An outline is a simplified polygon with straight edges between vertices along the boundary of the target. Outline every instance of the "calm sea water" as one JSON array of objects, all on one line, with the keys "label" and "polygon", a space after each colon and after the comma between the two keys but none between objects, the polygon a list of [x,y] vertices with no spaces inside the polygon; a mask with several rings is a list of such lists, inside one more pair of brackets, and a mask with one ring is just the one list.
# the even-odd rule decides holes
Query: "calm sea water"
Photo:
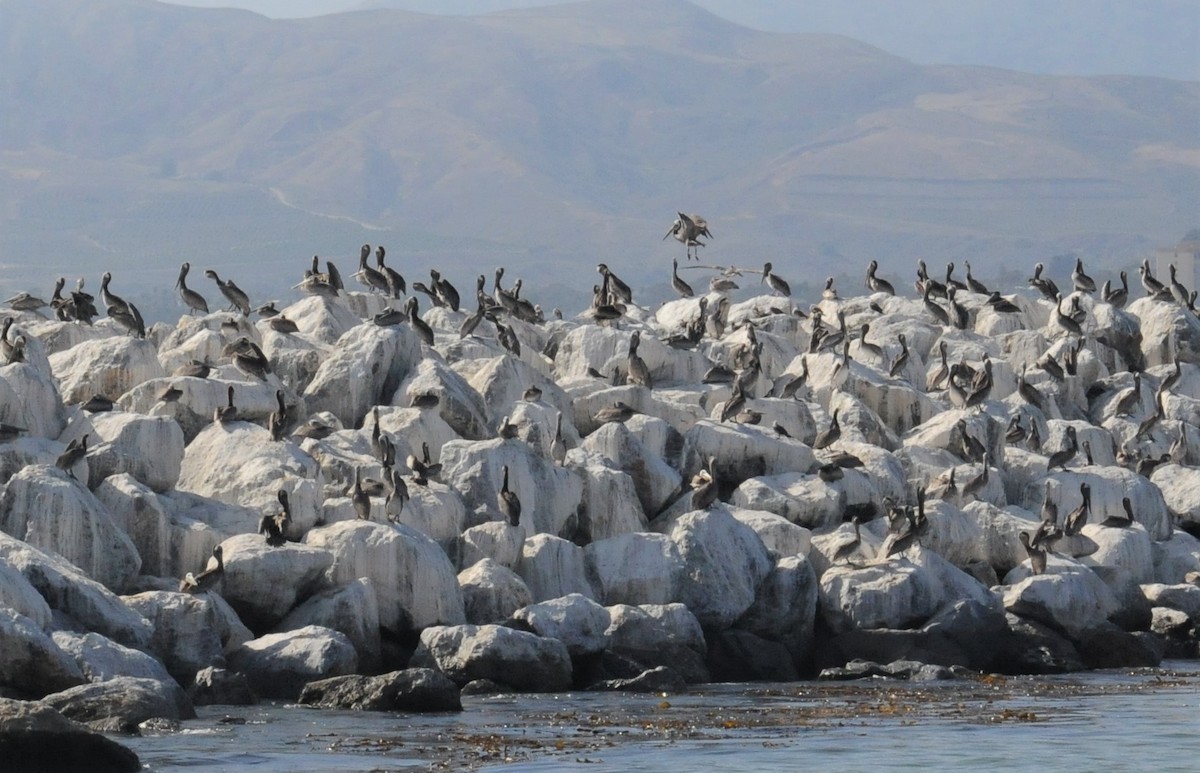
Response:
[{"label": "calm sea water", "polygon": [[727,771],[836,769],[841,773],[938,767],[949,770],[1011,770],[1036,768],[1040,771],[1120,770],[1195,771],[1200,765],[1200,662],[1172,662],[1153,670],[1094,672],[1069,676],[927,683],[864,682],[718,685],[676,696],[587,693],[464,698],[464,713],[452,715],[410,715],[315,710],[292,706],[206,707],[178,733],[121,740],[139,753],[145,768],[160,773],[185,771],[344,772],[479,769],[517,771]]}]

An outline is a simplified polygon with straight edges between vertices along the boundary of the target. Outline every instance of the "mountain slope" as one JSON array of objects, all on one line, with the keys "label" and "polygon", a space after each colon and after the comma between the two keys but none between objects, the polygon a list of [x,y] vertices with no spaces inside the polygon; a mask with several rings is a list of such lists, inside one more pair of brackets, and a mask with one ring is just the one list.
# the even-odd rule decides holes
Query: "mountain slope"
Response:
[{"label": "mountain slope", "polygon": [[1200,84],[1136,78],[1055,78],[979,68],[922,67],[844,37],[761,33],[734,25],[681,0],[606,0],[461,19],[380,10],[281,22],[245,12],[181,8],[143,0],[0,0],[0,249],[19,264],[47,237],[66,241],[53,270],[72,271],[72,261],[105,258],[169,271],[181,259],[218,255],[249,266],[298,265],[315,250],[353,256],[360,241],[383,241],[416,267],[440,264],[460,283],[499,261],[548,281],[577,284],[577,267],[605,260],[618,271],[657,276],[678,245],[659,241],[677,208],[704,213],[718,238],[705,251],[711,261],[753,262],[771,259],[794,275],[827,269],[831,257],[899,269],[915,257],[1028,258],[1070,250],[1124,261],[1193,227],[1200,180]]}]

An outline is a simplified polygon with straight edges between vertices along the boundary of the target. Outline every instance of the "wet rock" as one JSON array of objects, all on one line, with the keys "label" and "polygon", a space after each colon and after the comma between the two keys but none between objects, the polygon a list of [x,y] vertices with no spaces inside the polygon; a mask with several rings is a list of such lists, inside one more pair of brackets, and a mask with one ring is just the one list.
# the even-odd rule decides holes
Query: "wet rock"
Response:
[{"label": "wet rock", "polygon": [[197,671],[206,667],[224,665],[223,646],[218,630],[216,609],[207,594],[197,595],[173,592],[145,592],[125,598],[127,603],[154,624],[154,635],[150,644],[151,649],[181,685],[189,683]]},{"label": "wet rock", "polygon": [[676,694],[685,692],[688,684],[678,672],[667,666],[658,666],[646,670],[634,677],[603,680],[589,685],[587,689],[595,691],[614,691],[636,693],[655,693]]},{"label": "wet rock", "polygon": [[479,625],[502,622],[516,611],[532,602],[532,597],[528,588],[517,574],[489,559],[484,558],[458,574],[459,585],[462,590],[464,607],[468,623]]},{"label": "wet rock", "polygon": [[9,773],[42,773],[51,770],[61,773],[135,773],[141,770],[139,758],[133,751],[64,717],[61,713],[41,703],[18,701],[0,698],[0,752],[3,756],[5,770]]},{"label": "wet rock", "polygon": [[0,683],[28,695],[41,696],[81,684],[86,681],[74,658],[58,646],[50,636],[42,631],[29,619],[6,607],[0,607]]},{"label": "wet rock", "polygon": [[228,666],[246,676],[255,694],[265,697],[294,700],[298,697],[305,684],[317,678],[350,674],[357,670],[358,662],[353,643],[343,633],[318,626],[307,626],[299,629],[282,633],[268,634],[246,643],[229,653]]},{"label": "wet rock", "polygon": [[221,668],[207,667],[197,672],[192,683],[188,686],[187,693],[195,706],[214,705],[252,705],[258,701],[250,687],[248,680],[241,674]]},{"label": "wet rock", "polygon": [[175,720],[195,719],[194,708],[184,692],[175,682],[125,677],[118,677],[107,681],[85,684],[52,694],[42,699],[43,703],[59,711],[68,718],[113,730],[128,732],[147,719],[158,717]]},{"label": "wet rock", "polygon": [[421,632],[421,643],[411,662],[412,666],[437,668],[460,686],[476,679],[489,679],[520,691],[556,692],[569,689],[572,679],[572,666],[566,646],[558,640],[540,637],[535,634],[495,625],[430,626]]},{"label": "wet rock", "polygon": [[783,643],[762,638],[746,630],[728,629],[715,634],[710,638],[707,662],[713,680],[723,682],[764,681],[795,681],[799,676],[791,650]]},{"label": "wet rock", "polygon": [[118,677],[129,677],[168,681],[173,679],[162,663],[144,652],[126,647],[95,633],[80,634],[68,631],[56,631],[51,635],[56,645],[74,658],[87,681],[104,681]]},{"label": "wet rock", "polygon": [[335,708],[368,711],[393,711],[418,713],[462,711],[460,691],[456,684],[439,671],[427,668],[412,668],[376,676],[340,676],[308,683],[300,695],[298,703],[322,708]]},{"label": "wet rock", "polygon": [[358,656],[360,669],[370,673],[378,669],[382,659],[382,647],[380,633],[379,616],[375,590],[370,579],[364,577],[343,585],[325,590],[310,597],[294,609],[278,624],[277,632],[299,629],[313,624],[341,632],[350,639]]},{"label": "wet rock", "polygon": [[1124,631],[1109,622],[1081,632],[1076,639],[1077,648],[1086,668],[1126,668],[1153,667],[1159,665],[1163,655],[1161,646],[1154,646],[1149,639]]}]

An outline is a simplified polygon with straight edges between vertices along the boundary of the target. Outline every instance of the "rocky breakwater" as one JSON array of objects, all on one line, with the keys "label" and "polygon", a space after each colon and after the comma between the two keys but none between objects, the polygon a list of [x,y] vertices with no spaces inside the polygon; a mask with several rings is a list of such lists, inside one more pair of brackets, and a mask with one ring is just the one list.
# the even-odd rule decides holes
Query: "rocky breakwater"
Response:
[{"label": "rocky breakwater", "polygon": [[983,672],[1042,673],[1197,655],[1200,471],[1200,322],[1189,308],[1159,296],[1136,300],[1125,310],[1083,291],[1055,301],[1017,296],[1005,306],[967,289],[913,300],[884,293],[824,301],[804,314],[782,291],[734,303],[722,292],[665,303],[654,313],[612,294],[575,318],[543,321],[528,303],[500,287],[471,314],[447,302],[422,314],[414,298],[399,309],[398,288],[349,292],[310,272],[306,297],[269,318],[227,312],[188,316],[136,339],[112,324],[10,311],[23,351],[0,368],[0,470],[0,693],[27,702],[14,718],[51,710],[101,729],[130,731],[146,720],[184,721],[198,704],[300,699],[314,705],[399,710],[458,710],[460,690],[673,689],[713,680],[788,680],[838,672],[852,661],[911,661]]}]

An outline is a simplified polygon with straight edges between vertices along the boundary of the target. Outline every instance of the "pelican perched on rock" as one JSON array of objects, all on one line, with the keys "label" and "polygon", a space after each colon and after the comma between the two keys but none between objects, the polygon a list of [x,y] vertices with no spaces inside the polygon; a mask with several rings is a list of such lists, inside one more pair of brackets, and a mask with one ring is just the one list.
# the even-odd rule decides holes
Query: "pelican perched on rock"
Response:
[{"label": "pelican perched on rock", "polygon": [[[66,448],[57,458],[55,464],[59,469],[70,472],[75,465],[81,460],[86,458],[88,451],[87,445],[90,435],[86,433],[81,437],[75,439],[68,443]],[[83,482],[86,482],[86,474]]]},{"label": "pelican perched on rock", "polygon": [[391,296],[391,287],[385,274],[375,268],[370,266],[368,262],[371,255],[371,245],[363,244],[360,250],[359,270],[352,276],[369,289],[380,291]]},{"label": "pelican perched on rock", "polygon": [[1035,575],[1040,575],[1045,573],[1047,566],[1047,551],[1033,543],[1030,533],[1022,530],[1019,534],[1019,540],[1030,562],[1032,573]]},{"label": "pelican perched on rock", "polygon": [[698,259],[697,248],[706,244],[698,239],[702,236],[709,239],[713,238],[709,230],[707,222],[704,218],[698,215],[688,215],[682,212],[677,212],[677,218],[668,232],[664,235],[663,240],[672,236],[687,248],[686,257]]},{"label": "pelican perched on rock", "polygon": [[209,310],[206,300],[200,293],[186,286],[186,277],[190,269],[190,263],[184,262],[181,266],[175,287],[179,292],[182,301],[189,311],[189,314],[193,312],[207,314]]},{"label": "pelican perched on rock", "polygon": [[1078,292],[1091,293],[1095,292],[1096,288],[1094,280],[1084,272],[1083,262],[1081,257],[1077,257],[1075,267],[1071,276],[1074,289]]},{"label": "pelican perched on rock", "polygon": [[627,362],[628,379],[630,383],[638,384],[649,388],[653,386],[651,373],[646,363],[638,354],[638,349],[640,342],[640,332],[635,330],[630,337]]},{"label": "pelican perched on rock", "polygon": [[[187,573],[179,585],[179,591],[192,594],[205,592],[214,588],[220,581],[224,575],[223,552],[222,546],[218,544],[212,550],[212,557],[207,568],[198,574]],[[214,558],[216,565],[211,565]]]},{"label": "pelican perched on rock", "polygon": [[1042,277],[1044,267],[1042,263],[1037,263],[1035,266],[1033,276],[1029,278],[1028,282],[1030,286],[1034,287],[1046,300],[1054,301],[1060,294],[1059,289],[1056,284],[1052,279]]},{"label": "pelican perched on rock", "polygon": [[389,294],[391,298],[399,298],[400,293],[406,293],[407,289],[405,281],[403,276],[393,269],[385,265],[385,261],[386,249],[381,245],[377,245],[375,252],[377,270],[387,278]]},{"label": "pelican perched on rock", "polygon": [[266,536],[266,544],[275,548],[286,544],[285,532],[291,521],[291,513],[289,497],[287,491],[280,488],[277,493],[277,499],[281,507],[280,513],[274,514],[267,514],[260,519],[258,533]]},{"label": "pelican perched on rock", "polygon": [[500,511],[504,514],[510,525],[515,527],[519,525],[521,510],[521,503],[516,493],[509,488],[509,465],[503,465],[502,470],[502,484],[498,494],[498,503]]},{"label": "pelican perched on rock", "polygon": [[679,277],[678,270],[677,259],[672,259],[672,288],[682,297],[689,298],[694,296],[694,292],[691,286]]},{"label": "pelican perched on rock", "polygon": [[760,283],[765,282],[770,287],[772,291],[782,296],[790,298],[791,294],[790,285],[781,277],[774,273],[772,263],[766,262],[763,267]]},{"label": "pelican perched on rock", "polygon": [[617,401],[613,405],[601,409],[597,411],[594,417],[595,421],[600,423],[615,422],[625,422],[639,411],[621,401]]},{"label": "pelican perched on rock", "polygon": [[227,405],[214,408],[214,421],[221,424],[232,422],[237,420],[238,414],[237,408],[234,404],[234,387],[231,383],[227,388]]},{"label": "pelican perched on rock", "polygon": [[894,286],[889,282],[877,276],[878,262],[873,259],[869,263],[866,275],[866,285],[869,290],[874,293],[884,293],[888,295],[895,296],[895,291]]},{"label": "pelican perched on rock", "polygon": [[229,309],[239,311],[246,317],[251,313],[251,305],[248,295],[243,291],[231,280],[222,280],[214,269],[206,269],[205,275],[216,283],[221,293],[230,303]]}]

